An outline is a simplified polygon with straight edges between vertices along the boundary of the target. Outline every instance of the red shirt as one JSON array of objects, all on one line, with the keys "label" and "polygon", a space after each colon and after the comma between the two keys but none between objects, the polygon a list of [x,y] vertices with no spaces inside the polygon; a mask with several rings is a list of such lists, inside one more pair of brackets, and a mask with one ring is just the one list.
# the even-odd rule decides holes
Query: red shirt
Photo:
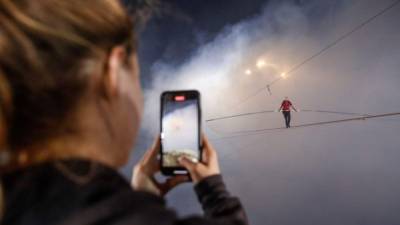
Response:
[{"label": "red shirt", "polygon": [[289,100],[284,100],[281,105],[281,110],[284,111],[290,111],[290,106],[291,108],[292,104]]}]

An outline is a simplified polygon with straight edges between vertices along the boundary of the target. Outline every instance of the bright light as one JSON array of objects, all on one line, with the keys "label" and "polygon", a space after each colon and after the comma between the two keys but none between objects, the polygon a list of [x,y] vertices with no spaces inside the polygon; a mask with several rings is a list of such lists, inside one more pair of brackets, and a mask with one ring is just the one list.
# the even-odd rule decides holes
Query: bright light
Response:
[{"label": "bright light", "polygon": [[288,78],[287,77],[287,74],[285,73],[281,73],[281,77],[284,79]]},{"label": "bright light", "polygon": [[245,72],[246,75],[251,75],[252,73],[253,72],[249,69],[248,68]]},{"label": "bright light", "polygon": [[256,66],[259,68],[261,68],[265,66],[266,64],[267,63],[263,60],[261,59],[257,61]]}]

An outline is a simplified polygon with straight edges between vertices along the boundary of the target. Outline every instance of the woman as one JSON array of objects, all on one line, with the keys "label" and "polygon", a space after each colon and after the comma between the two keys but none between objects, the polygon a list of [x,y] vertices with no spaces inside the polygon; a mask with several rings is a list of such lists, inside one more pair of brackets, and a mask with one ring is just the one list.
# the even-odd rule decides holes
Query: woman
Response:
[{"label": "woman", "polygon": [[139,79],[135,39],[132,22],[117,0],[0,0],[0,64],[1,134],[2,149],[0,153],[1,173],[1,224],[153,224],[247,224],[244,211],[238,199],[230,196],[225,188],[220,174],[216,152],[204,137],[204,163],[195,164],[184,158],[179,161],[190,173],[197,193],[206,215],[179,219],[173,211],[166,208],[163,197],[170,189],[187,180],[184,176],[170,178],[164,183],[157,182],[154,176],[159,170],[157,159],[159,138],[134,169],[132,186],[117,173],[117,169],[126,163],[137,134],[142,114],[142,97]]}]

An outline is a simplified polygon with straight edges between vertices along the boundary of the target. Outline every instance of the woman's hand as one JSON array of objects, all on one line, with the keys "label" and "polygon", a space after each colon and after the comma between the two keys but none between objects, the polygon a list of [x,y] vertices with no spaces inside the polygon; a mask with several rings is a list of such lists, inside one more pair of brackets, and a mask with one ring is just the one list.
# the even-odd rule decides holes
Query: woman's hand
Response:
[{"label": "woman's hand", "polygon": [[203,145],[202,158],[202,162],[196,163],[185,157],[183,157],[179,158],[179,163],[188,170],[194,183],[196,184],[205,178],[209,177],[210,176],[220,174],[220,170],[218,160],[217,154],[215,150],[211,145],[206,137],[203,134]]},{"label": "woman's hand", "polygon": [[189,181],[188,177],[184,175],[175,176],[167,179],[164,183],[161,183],[156,180],[154,176],[160,171],[160,164],[157,157],[160,147],[160,136],[157,136],[154,142],[152,147],[148,150],[138,164],[133,169],[132,185],[135,190],[141,191],[145,191],[150,192],[159,196],[163,196],[176,186],[182,183]]}]

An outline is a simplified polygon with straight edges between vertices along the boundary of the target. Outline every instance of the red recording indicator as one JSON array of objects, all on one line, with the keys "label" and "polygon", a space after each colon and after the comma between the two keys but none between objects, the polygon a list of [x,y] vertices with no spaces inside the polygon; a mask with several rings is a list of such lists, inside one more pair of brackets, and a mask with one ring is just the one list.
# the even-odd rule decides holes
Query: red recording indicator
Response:
[{"label": "red recording indicator", "polygon": [[175,96],[175,101],[185,101],[185,96],[181,95],[177,95],[179,96]]}]

